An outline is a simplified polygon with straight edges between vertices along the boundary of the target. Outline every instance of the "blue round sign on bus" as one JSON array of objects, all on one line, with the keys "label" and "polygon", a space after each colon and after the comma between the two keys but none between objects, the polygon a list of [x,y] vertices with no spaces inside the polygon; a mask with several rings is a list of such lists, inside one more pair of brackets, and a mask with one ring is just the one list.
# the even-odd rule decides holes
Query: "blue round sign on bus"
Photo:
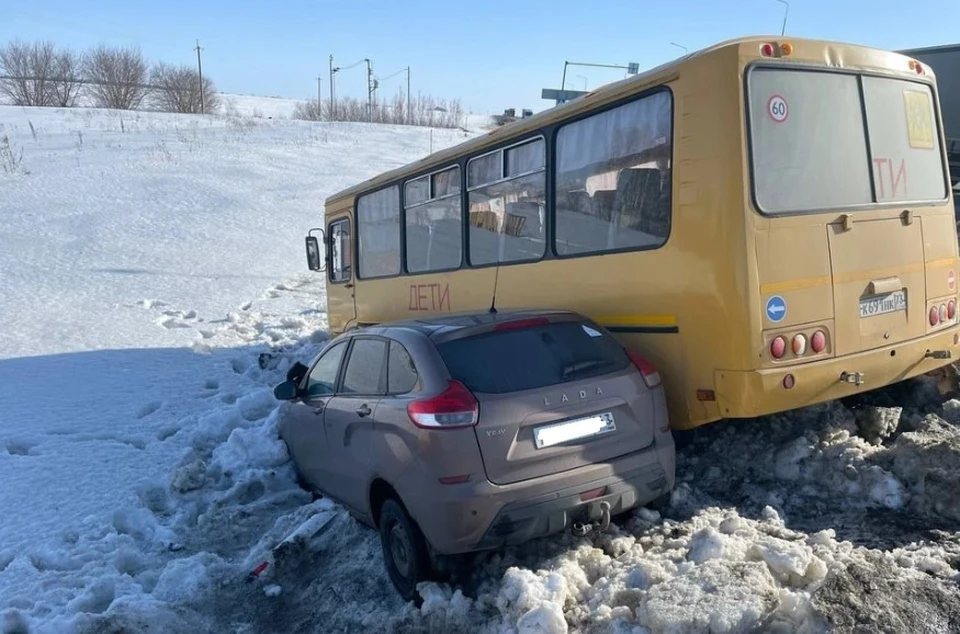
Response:
[{"label": "blue round sign on bus", "polygon": [[787,306],[785,300],[779,296],[772,296],[767,300],[765,309],[768,319],[773,322],[779,322],[785,317],[787,310]]}]

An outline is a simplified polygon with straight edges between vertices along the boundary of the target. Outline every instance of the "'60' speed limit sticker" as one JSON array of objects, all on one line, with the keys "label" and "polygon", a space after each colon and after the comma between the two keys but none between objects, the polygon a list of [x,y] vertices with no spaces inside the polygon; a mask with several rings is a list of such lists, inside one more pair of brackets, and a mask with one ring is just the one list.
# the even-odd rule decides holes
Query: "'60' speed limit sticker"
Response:
[{"label": "'60' speed limit sticker", "polygon": [[782,123],[788,118],[789,112],[789,107],[785,98],[775,93],[768,101],[767,108],[769,116],[777,123]]}]

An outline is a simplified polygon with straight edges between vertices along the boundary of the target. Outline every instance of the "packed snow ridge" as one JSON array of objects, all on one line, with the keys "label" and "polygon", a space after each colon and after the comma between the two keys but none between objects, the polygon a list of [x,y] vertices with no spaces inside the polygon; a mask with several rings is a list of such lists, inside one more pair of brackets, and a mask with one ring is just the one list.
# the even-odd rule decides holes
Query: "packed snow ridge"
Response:
[{"label": "packed snow ridge", "polygon": [[235,632],[350,631],[555,633],[572,632],[950,632],[960,625],[960,406],[956,370],[914,380],[857,401],[838,402],[759,420],[720,423],[679,435],[678,485],[668,499],[617,518],[605,533],[565,534],[478,556],[467,576],[422,586],[420,606],[400,601],[385,574],[378,536],[327,499],[314,499],[299,487],[287,452],[276,431],[280,408],[271,391],[295,361],[308,362],[328,339],[323,278],[303,272],[301,235],[319,223],[323,197],[340,187],[427,153],[430,132],[381,126],[217,119],[142,114],[120,125],[117,113],[3,109],[4,133],[23,148],[29,173],[0,174],[0,262],[10,309],[0,315],[0,467],[5,517],[0,524],[0,632],[231,631]]}]

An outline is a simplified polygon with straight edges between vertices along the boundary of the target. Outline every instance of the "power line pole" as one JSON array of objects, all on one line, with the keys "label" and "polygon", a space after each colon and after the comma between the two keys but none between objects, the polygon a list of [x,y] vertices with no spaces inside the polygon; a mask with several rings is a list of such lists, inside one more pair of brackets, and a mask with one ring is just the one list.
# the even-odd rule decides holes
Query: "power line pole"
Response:
[{"label": "power line pole", "polygon": [[205,114],[204,101],[203,79],[202,74],[201,51],[202,50],[199,44],[199,39],[196,42],[196,47],[198,66],[199,87],[199,91],[201,114]]},{"label": "power line pole", "polygon": [[329,120],[334,120],[334,109],[335,105],[334,98],[334,83],[333,60],[333,56],[332,53],[329,57],[329,66],[330,72],[329,76],[330,86],[330,105]]},{"label": "power line pole", "polygon": [[369,58],[365,58],[368,74],[368,102],[367,106],[368,114],[368,121],[372,123],[373,117],[373,113],[372,98],[374,87],[373,75],[371,62]]}]

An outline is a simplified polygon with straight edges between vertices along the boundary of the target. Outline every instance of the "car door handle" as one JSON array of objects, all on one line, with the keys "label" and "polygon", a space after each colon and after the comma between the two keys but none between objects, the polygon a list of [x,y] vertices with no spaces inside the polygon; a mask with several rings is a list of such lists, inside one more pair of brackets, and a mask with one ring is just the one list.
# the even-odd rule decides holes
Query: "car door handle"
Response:
[{"label": "car door handle", "polygon": [[372,411],[367,404],[362,404],[356,411],[357,415],[362,418],[371,415]]},{"label": "car door handle", "polygon": [[318,406],[313,409],[313,413],[318,416],[322,414],[324,410],[324,409],[323,405],[319,405],[321,406]]}]

